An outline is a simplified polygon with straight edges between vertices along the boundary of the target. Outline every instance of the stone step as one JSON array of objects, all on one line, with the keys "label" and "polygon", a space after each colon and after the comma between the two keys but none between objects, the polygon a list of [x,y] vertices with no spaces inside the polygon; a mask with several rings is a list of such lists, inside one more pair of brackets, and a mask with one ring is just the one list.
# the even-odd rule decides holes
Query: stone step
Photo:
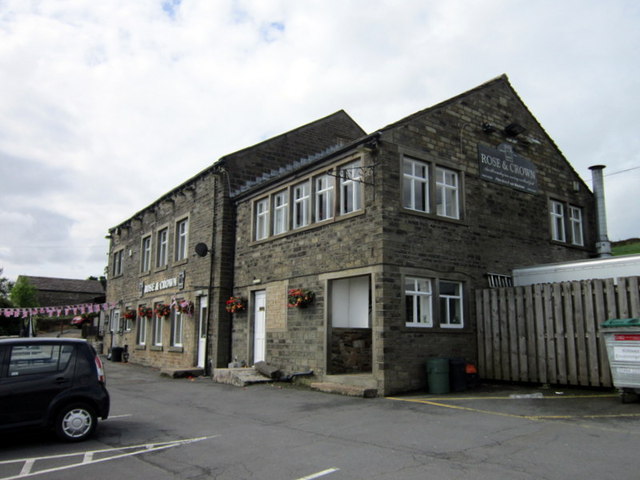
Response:
[{"label": "stone step", "polygon": [[375,398],[378,394],[377,390],[378,389],[355,385],[350,385],[328,382],[316,382],[309,385],[311,389],[327,393],[332,393],[365,398]]},{"label": "stone step", "polygon": [[273,379],[267,377],[261,374],[253,368],[214,368],[212,377],[214,382],[232,385],[242,387],[252,384],[273,382]]}]

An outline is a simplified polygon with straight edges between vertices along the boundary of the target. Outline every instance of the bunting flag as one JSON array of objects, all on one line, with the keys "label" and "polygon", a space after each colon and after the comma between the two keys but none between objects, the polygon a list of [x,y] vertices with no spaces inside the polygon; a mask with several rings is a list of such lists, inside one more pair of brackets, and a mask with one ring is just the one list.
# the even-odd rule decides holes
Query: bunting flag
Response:
[{"label": "bunting flag", "polygon": [[117,303],[105,303],[97,304],[93,303],[91,304],[84,304],[60,306],[37,307],[25,308],[0,308],[0,317],[26,318],[30,316],[39,315],[50,317],[58,317],[62,315],[74,315],[88,313],[97,313],[115,308]]}]

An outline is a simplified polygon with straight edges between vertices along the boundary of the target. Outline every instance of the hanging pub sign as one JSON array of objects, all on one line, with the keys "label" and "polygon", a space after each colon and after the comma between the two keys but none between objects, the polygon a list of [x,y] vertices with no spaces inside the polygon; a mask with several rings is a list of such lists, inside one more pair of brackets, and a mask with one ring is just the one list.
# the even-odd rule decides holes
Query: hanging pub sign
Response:
[{"label": "hanging pub sign", "polygon": [[479,166],[480,177],[486,180],[530,193],[537,193],[537,174],[535,165],[530,160],[515,153],[511,145],[505,143],[498,146],[498,148],[493,148],[482,145],[478,145]]}]

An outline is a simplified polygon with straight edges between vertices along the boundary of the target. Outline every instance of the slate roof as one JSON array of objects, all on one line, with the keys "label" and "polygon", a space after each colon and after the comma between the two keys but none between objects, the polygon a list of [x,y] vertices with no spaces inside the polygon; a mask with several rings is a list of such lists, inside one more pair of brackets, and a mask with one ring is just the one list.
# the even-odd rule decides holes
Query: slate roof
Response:
[{"label": "slate roof", "polygon": [[96,280],[65,279],[61,278],[30,276],[23,276],[21,277],[26,278],[35,289],[41,292],[47,291],[50,292],[87,293],[94,294],[97,296],[104,295],[105,291],[100,281]]}]

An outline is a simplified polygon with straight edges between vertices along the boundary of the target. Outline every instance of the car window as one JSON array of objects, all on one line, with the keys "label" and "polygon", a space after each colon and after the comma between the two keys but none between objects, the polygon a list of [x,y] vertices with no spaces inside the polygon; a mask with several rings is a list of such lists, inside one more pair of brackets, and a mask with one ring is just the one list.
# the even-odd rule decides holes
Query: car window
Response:
[{"label": "car window", "polygon": [[70,360],[73,349],[73,345],[21,345],[12,347],[9,359],[9,369],[8,376],[11,377],[35,374],[48,373],[65,370]]}]

